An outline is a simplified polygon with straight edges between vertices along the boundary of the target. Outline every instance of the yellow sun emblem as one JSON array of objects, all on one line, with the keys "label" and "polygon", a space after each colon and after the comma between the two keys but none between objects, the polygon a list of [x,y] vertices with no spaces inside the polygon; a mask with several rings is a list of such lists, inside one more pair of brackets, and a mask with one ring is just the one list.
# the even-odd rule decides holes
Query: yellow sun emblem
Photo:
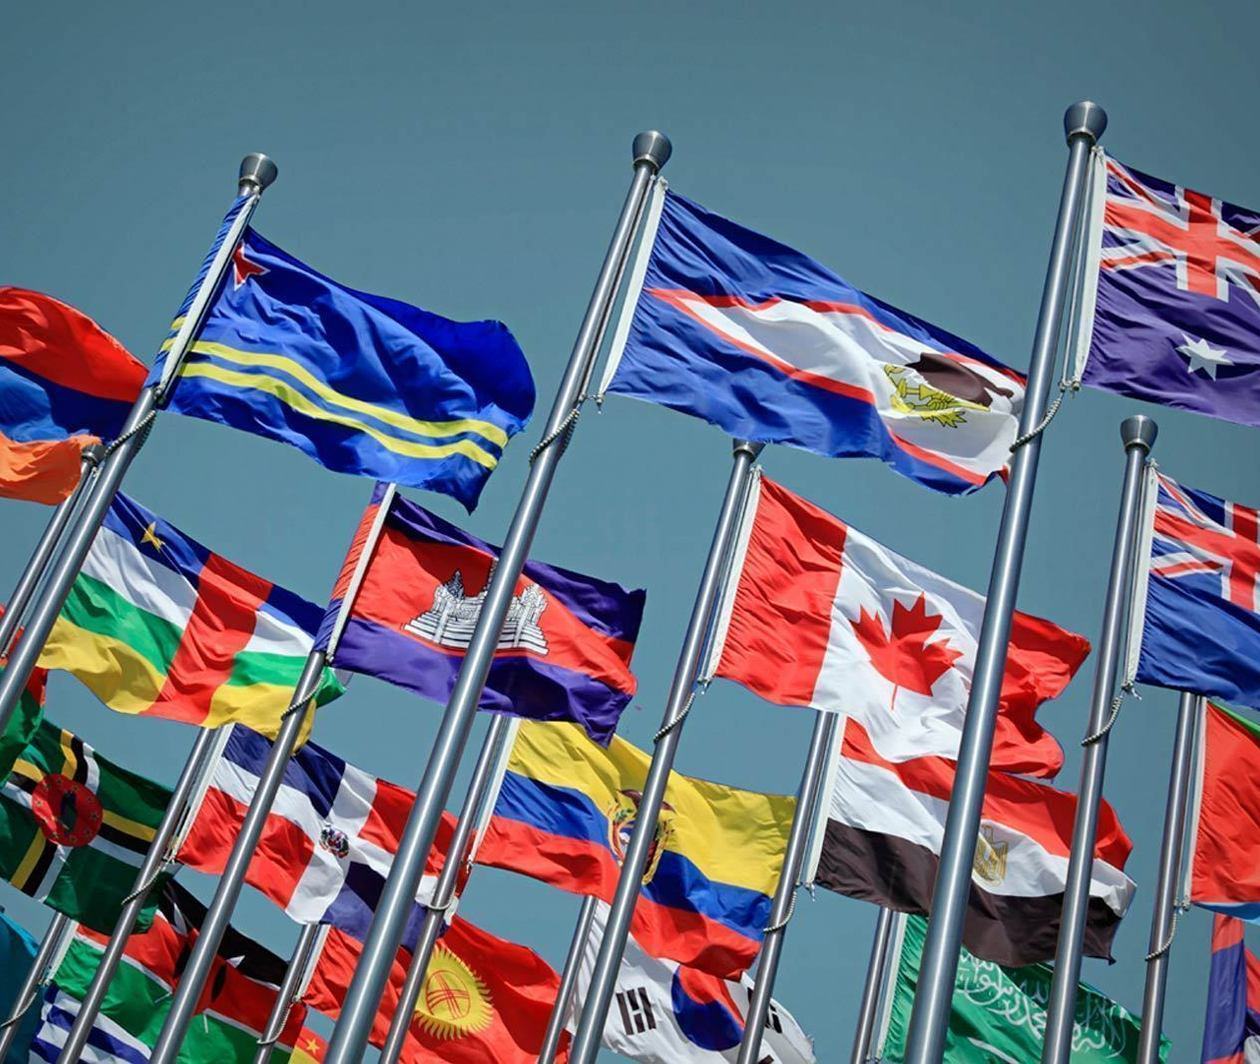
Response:
[{"label": "yellow sun emblem", "polygon": [[427,1033],[442,1040],[485,1030],[492,1022],[493,1010],[490,993],[484,982],[463,960],[439,942],[433,953],[415,1011],[415,1020]]}]

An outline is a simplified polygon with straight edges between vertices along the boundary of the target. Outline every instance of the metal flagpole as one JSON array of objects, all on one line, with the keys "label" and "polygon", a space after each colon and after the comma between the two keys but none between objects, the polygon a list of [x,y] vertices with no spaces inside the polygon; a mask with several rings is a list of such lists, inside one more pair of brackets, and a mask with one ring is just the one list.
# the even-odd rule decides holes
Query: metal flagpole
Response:
[{"label": "metal flagpole", "polygon": [[611,313],[617,287],[651,183],[672,152],[670,142],[662,133],[641,133],[634,139],[634,176],[542,437],[532,454],[529,475],[505,541],[479,617],[431,751],[404,834],[325,1057],[325,1064],[356,1064],[362,1057],[386,977],[392,964],[419,881],[472,726],[507,611],[536,530],[557,467],[578,418],[599,342]]},{"label": "metal flagpole", "polygon": [[55,912],[32,960],[31,965],[14,999],[15,1003],[11,1015],[0,1026],[4,1030],[0,1036],[0,1061],[6,1060],[22,1022],[30,1008],[37,1001],[39,989],[45,980],[54,958],[65,936],[74,923],[69,917],[59,912]]},{"label": "metal flagpole", "polygon": [[199,729],[197,737],[135,879],[133,890],[126,900],[58,1058],[58,1064],[76,1064],[84,1050],[110,983],[122,959],[128,940],[147,901],[150,889],[169,858],[168,849],[188,810],[190,799],[217,753],[217,729]]},{"label": "metal flagpole", "polygon": [[1125,418],[1120,430],[1127,457],[1104,611],[1090,715],[1087,725],[1076,812],[1042,1052],[1042,1064],[1067,1064],[1071,1054],[1076,1001],[1082,961],[1099,811],[1103,790],[1110,729],[1116,719],[1122,694],[1116,696],[1117,678],[1124,653],[1124,632],[1129,620],[1138,536],[1148,456],[1158,433],[1157,423],[1142,415]]},{"label": "metal flagpole", "polygon": [[850,1064],[866,1064],[873,1044],[881,997],[883,993],[886,977],[889,945],[891,941],[894,919],[894,912],[888,908],[880,907],[862,998]]},{"label": "metal flagpole", "polygon": [[282,1035],[291,1010],[302,992],[302,985],[306,981],[311,959],[323,934],[324,924],[304,924],[292,954],[265,1030],[257,1042],[258,1047],[252,1064],[267,1064],[277,1043]]},{"label": "metal flagpole", "polygon": [[1064,117],[1069,156],[1032,352],[1026,392],[997,542],[945,832],[916,996],[909,1031],[905,1064],[939,1064],[944,1050],[964,921],[968,907],[972,868],[1010,633],[1028,529],[1049,390],[1068,291],[1074,241],[1087,182],[1090,153],[1106,126],[1106,112],[1093,102],[1079,102],[1068,109]]},{"label": "metal flagpole", "polygon": [[804,770],[798,791],[796,808],[770,916],[760,951],[754,987],[749,1003],[737,1064],[757,1064],[787,927],[793,914],[803,861],[811,840],[811,830],[819,804],[829,754],[839,721],[835,713],[817,712]]},{"label": "metal flagpole", "polygon": [[1136,1064],[1158,1064],[1170,950],[1176,925],[1177,901],[1175,896],[1182,860],[1193,759],[1194,733],[1203,702],[1201,696],[1182,692],[1180,699],[1161,850],[1158,883],[1150,933],[1141,1028]]},{"label": "metal flagpole", "polygon": [[561,980],[536,1064],[553,1064],[567,1020],[575,991],[583,956],[595,916],[598,898],[589,894],[583,901],[561,975]]},{"label": "metal flagpole", "polygon": [[400,1057],[436,943],[445,923],[445,917],[456,896],[460,875],[471,857],[471,849],[487,797],[493,785],[504,742],[512,728],[513,718],[496,712],[486,734],[452,838],[447,856],[435,887],[431,904],[427,907],[402,990],[380,1058],[381,1064],[394,1064]]},{"label": "metal flagpole", "polygon": [[683,723],[696,693],[696,683],[706,642],[711,629],[730,551],[734,543],[755,462],[763,444],[735,441],[733,451],[734,460],[719,517],[669,693],[666,708],[640,801],[635,826],[626,852],[602,942],[570,1053],[571,1064],[590,1064],[598,1053],[620,963],[649,852],[654,840],[659,813],[681,735]]},{"label": "metal flagpole", "polygon": [[56,508],[20,576],[17,584],[4,605],[5,611],[0,617],[0,657],[4,656],[20,626],[23,613],[45,572],[80,501],[84,495],[94,472],[104,453],[103,448],[96,444],[83,448],[80,479],[74,489]]},{"label": "metal flagpole", "polygon": [[219,285],[231,263],[231,257],[265,189],[276,179],[277,167],[266,155],[250,154],[242,161],[239,173],[239,195],[246,197],[203,277],[165,360],[163,380],[146,386],[139,395],[118,438],[106,447],[106,454],[86,495],[82,511],[50,576],[0,679],[0,734],[5,730],[53,625],[126,472],[146,438],[153,421],[164,400],[165,390],[197,337]]}]

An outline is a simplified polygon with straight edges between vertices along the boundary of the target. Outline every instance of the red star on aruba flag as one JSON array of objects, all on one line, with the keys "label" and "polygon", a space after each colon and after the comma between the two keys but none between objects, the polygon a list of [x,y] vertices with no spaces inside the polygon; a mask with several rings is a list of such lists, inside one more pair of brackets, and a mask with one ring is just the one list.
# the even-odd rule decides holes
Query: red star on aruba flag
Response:
[{"label": "red star on aruba flag", "polygon": [[251,260],[247,256],[244,244],[239,244],[233,255],[233,276],[234,288],[238,289],[253,276],[260,276],[269,272],[267,268]]}]

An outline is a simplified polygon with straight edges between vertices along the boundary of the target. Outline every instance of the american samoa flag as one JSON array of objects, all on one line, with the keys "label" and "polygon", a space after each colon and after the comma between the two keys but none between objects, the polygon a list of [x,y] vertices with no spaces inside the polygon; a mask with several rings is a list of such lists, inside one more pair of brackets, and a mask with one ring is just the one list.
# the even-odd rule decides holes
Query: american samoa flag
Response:
[{"label": "american samoa flag", "polygon": [[1004,469],[1016,434],[1025,388],[1024,377],[966,341],[860,291],[808,257],[668,191],[659,181],[653,194],[641,248],[631,276],[626,312],[618,325],[601,391],[633,396],[703,418],[739,438],[792,445],[830,457],[875,457],[926,486],[948,493],[972,492]]}]

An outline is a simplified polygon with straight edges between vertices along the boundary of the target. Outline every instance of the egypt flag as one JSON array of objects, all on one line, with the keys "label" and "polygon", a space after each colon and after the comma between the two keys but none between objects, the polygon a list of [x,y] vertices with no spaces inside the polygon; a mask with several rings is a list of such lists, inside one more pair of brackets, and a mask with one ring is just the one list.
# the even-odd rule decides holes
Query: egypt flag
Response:
[{"label": "egypt flag", "polygon": [[[823,887],[900,912],[929,913],[955,771],[954,763],[938,758],[922,758],[896,763],[882,759],[857,721],[849,720],[831,761],[825,815],[819,818],[809,878]],[[989,774],[973,868],[970,902],[963,934],[964,945],[977,956],[1005,966],[1020,966],[1054,958],[1077,803],[1076,796],[1035,781],[995,772]],[[1113,937],[1132,900],[1135,884],[1122,872],[1132,844],[1111,807],[1101,803],[1085,928],[1085,954],[1110,959]]]},{"label": "egypt flag", "polygon": [[1247,948],[1244,937],[1244,924],[1237,919],[1217,914],[1214,919],[1211,941],[1211,956],[1202,1057],[1202,1064],[1248,1064],[1260,1059],[1260,960]]},{"label": "egypt flag", "polygon": [[[38,661],[42,666],[70,671],[112,709],[125,713],[157,716],[207,728],[235,720],[274,735],[308,656],[319,621],[319,607],[217,555],[121,493],[114,498]],[[343,689],[327,669],[316,701],[327,702]]]},{"label": "egypt flag", "polygon": [[[532,1064],[536,1062],[559,985],[559,975],[531,949],[495,937],[456,916],[435,946],[400,1059],[403,1064],[440,1061],[446,1064]],[[361,942],[335,929],[329,933],[303,999],[310,1007],[336,1019],[361,953]],[[411,955],[402,949],[393,964],[368,1041],[382,1047],[397,1006]],[[559,1064],[567,1060],[567,1046],[562,1046],[556,1058]]]},{"label": "egypt flag", "polygon": [[0,790],[0,874],[21,891],[89,927],[108,933],[116,922],[123,899],[131,892],[140,866],[172,794],[167,788],[109,762],[74,734],[44,720]]},{"label": "egypt flag", "polygon": [[[903,557],[760,474],[750,492],[737,543],[736,561],[723,600],[713,652],[717,675],[740,683],[770,702],[841,713],[860,721],[884,757],[897,760],[928,755],[957,758],[986,598]],[[1013,616],[991,767],[1034,776],[1053,777],[1063,762],[1061,747],[1035,719],[1039,705],[1063,691],[1089,652],[1089,641],[1048,621],[1017,611]]]},{"label": "egypt flag", "polygon": [[[479,618],[499,550],[378,484],[338,578],[318,640],[337,667],[383,679],[441,703],[447,702]],[[645,592],[541,563],[526,561],[501,631],[480,704],[481,708],[535,719],[576,721],[597,741],[607,743],[637,686],[629,667],[645,604]]]},{"label": "egypt flag", "polygon": [[955,494],[975,490],[1001,471],[1009,459],[1024,398],[1025,378],[961,338],[864,293],[805,255],[734,223],[670,191],[658,181],[649,210],[647,228],[600,390],[658,403],[716,424],[732,437],[795,446],[828,456],[880,458],[900,473],[936,490]]}]

